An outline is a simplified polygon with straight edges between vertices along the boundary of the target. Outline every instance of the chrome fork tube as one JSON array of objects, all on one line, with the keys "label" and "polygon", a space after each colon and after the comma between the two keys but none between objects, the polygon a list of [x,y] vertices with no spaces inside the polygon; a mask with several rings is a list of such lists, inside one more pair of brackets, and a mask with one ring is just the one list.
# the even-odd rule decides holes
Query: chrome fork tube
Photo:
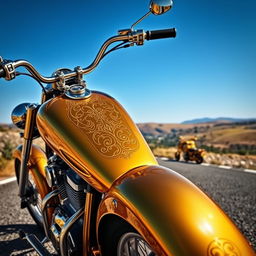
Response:
[{"label": "chrome fork tube", "polygon": [[60,192],[57,188],[56,190],[54,190],[47,194],[42,201],[41,212],[42,210],[43,220],[43,225],[46,237],[48,237],[50,240],[49,231],[50,230],[49,227],[47,211],[47,207],[48,203],[52,198],[57,196]]},{"label": "chrome fork tube", "polygon": [[85,209],[81,208],[69,218],[61,230],[60,237],[60,248],[61,256],[65,256],[68,255],[67,244],[67,236],[70,229],[75,222],[81,217],[84,212],[84,210]]},{"label": "chrome fork tube", "polygon": [[24,141],[22,149],[21,163],[19,177],[19,195],[21,198],[21,206],[23,209],[26,205],[26,192],[28,177],[28,164],[31,148],[33,137],[33,132],[35,124],[36,118],[37,109],[37,105],[33,104],[32,104],[28,107],[27,112],[26,121],[25,125],[24,136]]}]

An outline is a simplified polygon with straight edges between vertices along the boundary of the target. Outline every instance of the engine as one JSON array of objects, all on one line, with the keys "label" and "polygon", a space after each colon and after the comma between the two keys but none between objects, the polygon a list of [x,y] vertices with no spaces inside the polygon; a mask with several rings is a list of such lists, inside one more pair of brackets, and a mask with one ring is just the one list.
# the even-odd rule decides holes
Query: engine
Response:
[{"label": "engine", "polygon": [[[53,216],[51,221],[50,230],[51,240],[55,242],[53,244],[56,250],[59,251],[60,234],[62,230],[67,222],[76,212],[82,208],[84,208],[86,195],[87,183],[77,174],[64,162],[57,155],[53,155],[49,160],[46,169],[46,176],[47,182],[49,186],[60,191],[58,196],[59,198],[59,202],[54,209]],[[67,241],[68,255],[72,256],[81,254],[82,248],[83,220],[83,216],[81,216],[72,226],[69,231],[67,237]]]}]

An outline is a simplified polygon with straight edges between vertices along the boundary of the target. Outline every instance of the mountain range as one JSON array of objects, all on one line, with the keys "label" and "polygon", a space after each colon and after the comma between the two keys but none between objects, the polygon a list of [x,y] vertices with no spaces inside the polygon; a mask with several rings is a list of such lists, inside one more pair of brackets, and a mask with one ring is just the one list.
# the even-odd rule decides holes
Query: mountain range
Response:
[{"label": "mountain range", "polygon": [[208,123],[218,123],[222,122],[223,123],[240,122],[245,122],[256,121],[256,118],[239,118],[221,117],[215,118],[203,117],[205,118],[201,118],[189,120],[183,121],[182,124],[191,124]]}]

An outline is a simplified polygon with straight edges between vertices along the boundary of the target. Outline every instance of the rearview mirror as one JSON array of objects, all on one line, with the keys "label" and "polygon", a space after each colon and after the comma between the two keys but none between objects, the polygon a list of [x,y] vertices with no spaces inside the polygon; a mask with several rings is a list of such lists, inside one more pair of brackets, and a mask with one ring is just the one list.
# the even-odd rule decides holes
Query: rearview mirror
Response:
[{"label": "rearview mirror", "polygon": [[151,0],[150,5],[150,9],[151,13],[153,13],[155,15],[160,15],[166,12],[172,8],[173,2],[172,0]]},{"label": "rearview mirror", "polygon": [[149,9],[150,9],[147,13],[132,25],[130,30],[132,31],[135,26],[152,13],[155,15],[159,15],[163,14],[172,8],[173,2],[172,0],[151,0],[150,3]]}]

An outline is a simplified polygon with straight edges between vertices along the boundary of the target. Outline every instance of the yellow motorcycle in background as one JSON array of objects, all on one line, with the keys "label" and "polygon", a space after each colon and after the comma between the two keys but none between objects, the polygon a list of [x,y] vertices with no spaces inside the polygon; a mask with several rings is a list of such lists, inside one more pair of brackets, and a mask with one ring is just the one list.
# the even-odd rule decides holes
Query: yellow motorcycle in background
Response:
[{"label": "yellow motorcycle in background", "polygon": [[176,161],[179,161],[182,154],[184,161],[188,162],[189,161],[194,161],[198,164],[200,164],[203,162],[205,154],[206,153],[205,150],[197,148],[196,143],[197,138],[195,137],[188,139],[189,140],[182,138],[184,137],[180,137],[179,140],[177,148],[177,150],[175,153],[175,157]]},{"label": "yellow motorcycle in background", "polygon": [[[86,256],[146,256],[252,256],[254,253],[248,242],[233,223],[213,201],[197,187],[184,177],[169,169],[159,166],[156,160],[139,130],[122,106],[112,97],[102,92],[89,90],[82,77],[94,70],[104,56],[114,50],[137,45],[143,45],[145,40],[176,37],[175,29],[151,31],[135,30],[134,26],[151,13],[158,15],[167,12],[172,6],[172,0],[151,0],[150,11],[128,29],[120,30],[118,34],[105,41],[91,65],[84,68],[78,67],[73,70],[59,69],[49,77],[42,76],[31,63],[24,60],[0,60],[0,76],[9,81],[22,74],[16,70],[20,67],[25,68],[29,73],[42,87],[42,100],[40,104],[28,103],[19,104],[13,111],[12,116],[13,123],[23,131],[24,143],[14,151],[16,173],[19,186],[19,195],[21,199],[21,208],[27,208],[38,225],[43,228],[46,238],[41,242],[34,234],[21,234],[41,256],[53,255],[46,249],[44,242],[50,241],[58,255],[65,256],[81,255]],[[33,140],[40,137],[46,142],[44,150],[34,145]],[[108,47],[115,42],[120,43],[107,51]]]}]

